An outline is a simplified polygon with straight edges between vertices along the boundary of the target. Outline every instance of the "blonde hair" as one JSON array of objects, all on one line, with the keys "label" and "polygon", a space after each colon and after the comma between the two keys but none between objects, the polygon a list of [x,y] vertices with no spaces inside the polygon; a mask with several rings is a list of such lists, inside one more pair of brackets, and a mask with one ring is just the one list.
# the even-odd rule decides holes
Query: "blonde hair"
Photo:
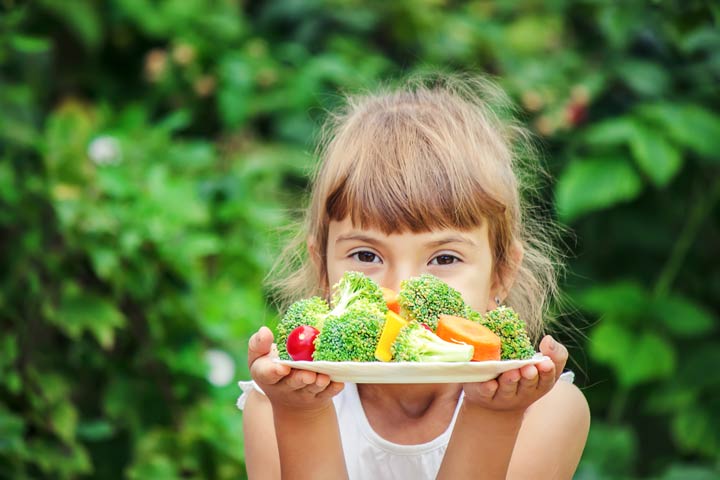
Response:
[{"label": "blonde hair", "polygon": [[[493,272],[517,268],[517,275],[505,303],[514,308],[525,321],[534,340],[540,337],[549,299],[557,293],[555,251],[546,239],[554,229],[533,219],[525,205],[524,194],[532,191],[531,173],[540,172],[527,132],[511,118],[510,103],[502,90],[486,79],[467,75],[438,74],[407,79],[398,87],[382,86],[377,92],[347,96],[343,108],[327,116],[317,151],[321,160],[313,176],[310,203],[303,228],[281,255],[270,275],[282,308],[300,298],[327,293],[326,253],[329,221],[349,218],[361,228],[374,227],[386,233],[423,232],[446,228],[471,229],[487,221],[494,261]],[[514,244],[520,244],[525,252],[520,265],[514,265],[510,254]],[[314,248],[318,261],[308,261],[307,246]]]}]

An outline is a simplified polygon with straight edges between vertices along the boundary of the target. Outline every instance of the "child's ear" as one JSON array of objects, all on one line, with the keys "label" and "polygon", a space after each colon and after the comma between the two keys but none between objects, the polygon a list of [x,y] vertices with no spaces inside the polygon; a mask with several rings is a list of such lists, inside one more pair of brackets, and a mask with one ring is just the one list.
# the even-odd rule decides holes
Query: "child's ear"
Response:
[{"label": "child's ear", "polygon": [[494,275],[490,290],[490,297],[488,301],[488,310],[492,310],[498,306],[498,300],[501,305],[508,295],[516,279],[524,254],[524,249],[520,241],[514,240],[508,252],[507,263],[500,268],[497,269]]}]

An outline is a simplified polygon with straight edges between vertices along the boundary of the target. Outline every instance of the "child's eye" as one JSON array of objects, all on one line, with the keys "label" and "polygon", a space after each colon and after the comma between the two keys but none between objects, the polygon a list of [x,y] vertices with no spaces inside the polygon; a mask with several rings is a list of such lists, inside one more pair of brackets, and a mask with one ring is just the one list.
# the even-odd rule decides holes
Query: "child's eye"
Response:
[{"label": "child's eye", "polygon": [[372,252],[368,251],[357,251],[350,256],[355,258],[359,261],[365,263],[383,263],[378,255]]},{"label": "child's eye", "polygon": [[444,254],[434,257],[430,262],[430,264],[437,265],[449,265],[461,261],[458,257],[448,254]]}]

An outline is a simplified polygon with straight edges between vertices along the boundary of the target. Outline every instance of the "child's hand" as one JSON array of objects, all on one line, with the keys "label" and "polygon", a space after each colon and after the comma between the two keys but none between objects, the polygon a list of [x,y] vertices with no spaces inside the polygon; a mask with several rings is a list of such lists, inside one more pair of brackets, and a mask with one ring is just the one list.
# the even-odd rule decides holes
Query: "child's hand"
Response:
[{"label": "child's hand", "polygon": [[273,334],[267,327],[262,327],[249,339],[248,356],[248,364],[252,378],[265,393],[275,409],[286,407],[297,410],[310,410],[326,407],[332,397],[341,391],[344,385],[337,382],[331,382],[329,376],[304,370],[292,369],[288,366],[275,363],[272,358],[277,358],[277,354],[273,348]]},{"label": "child's hand", "polygon": [[555,341],[551,336],[547,336],[540,342],[540,352],[551,358],[536,365],[528,365],[519,369],[507,371],[495,379],[484,382],[463,384],[465,399],[464,401],[493,410],[510,411],[523,411],[538,399],[550,391],[562,372],[568,357],[567,348]]}]

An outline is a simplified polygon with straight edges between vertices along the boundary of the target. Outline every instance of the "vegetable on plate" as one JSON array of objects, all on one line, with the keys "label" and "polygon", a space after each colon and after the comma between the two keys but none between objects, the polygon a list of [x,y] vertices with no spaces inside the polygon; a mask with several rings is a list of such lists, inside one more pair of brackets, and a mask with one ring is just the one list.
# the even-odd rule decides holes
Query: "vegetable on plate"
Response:
[{"label": "vegetable on plate", "polygon": [[438,320],[437,335],[448,342],[461,343],[474,346],[474,351],[472,357],[472,361],[500,360],[501,356],[501,339],[488,328],[480,324],[464,318],[450,315],[440,315]]}]

